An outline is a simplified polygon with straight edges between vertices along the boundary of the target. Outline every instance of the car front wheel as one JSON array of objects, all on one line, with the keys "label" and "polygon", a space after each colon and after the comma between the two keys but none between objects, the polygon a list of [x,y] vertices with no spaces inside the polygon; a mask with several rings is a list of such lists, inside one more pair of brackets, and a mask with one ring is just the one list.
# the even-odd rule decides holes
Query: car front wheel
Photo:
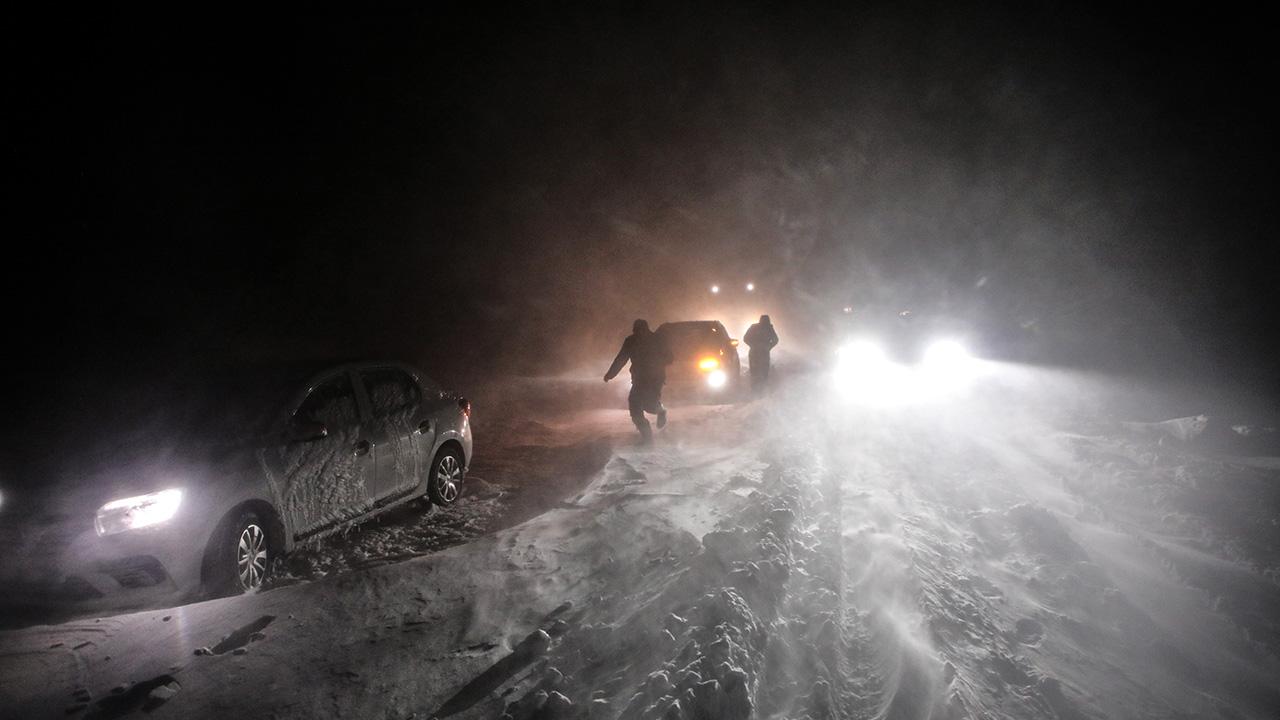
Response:
[{"label": "car front wheel", "polygon": [[225,525],[215,542],[211,560],[211,591],[219,596],[239,594],[259,590],[266,579],[272,556],[265,524],[252,510],[240,513],[232,522]]},{"label": "car front wheel", "polygon": [[449,506],[455,503],[461,493],[461,486],[464,476],[463,461],[460,453],[452,447],[446,447],[439,452],[432,465],[431,474],[428,486],[428,494],[433,503],[440,506]]}]

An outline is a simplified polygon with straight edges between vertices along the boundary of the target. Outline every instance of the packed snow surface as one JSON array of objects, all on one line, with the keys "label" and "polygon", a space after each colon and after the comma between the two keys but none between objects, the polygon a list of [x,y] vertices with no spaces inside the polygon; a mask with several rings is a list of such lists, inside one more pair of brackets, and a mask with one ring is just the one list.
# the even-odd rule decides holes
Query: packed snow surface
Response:
[{"label": "packed snow surface", "polygon": [[809,377],[746,405],[676,407],[654,447],[636,447],[624,409],[559,412],[546,401],[476,407],[477,456],[467,493],[456,507],[427,513],[410,507],[295,554],[270,591],[181,607],[0,632],[0,715],[7,717],[147,717],[610,718],[1274,718],[1280,701],[1280,477],[1274,463],[1203,451],[1190,442],[1197,420],[1155,428],[1123,425],[1069,406],[1070,388],[1028,395],[1028,384],[937,406],[870,410],[834,401],[818,379]]}]

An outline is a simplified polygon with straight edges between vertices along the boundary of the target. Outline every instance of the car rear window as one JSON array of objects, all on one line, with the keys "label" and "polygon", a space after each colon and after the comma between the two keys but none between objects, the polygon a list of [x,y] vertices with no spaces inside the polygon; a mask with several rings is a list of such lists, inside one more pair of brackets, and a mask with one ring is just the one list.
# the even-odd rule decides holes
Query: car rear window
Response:
[{"label": "car rear window", "polygon": [[726,336],[719,326],[714,324],[688,323],[663,325],[659,330],[666,340],[675,358],[686,357],[700,353],[717,351],[723,347],[726,341]]}]

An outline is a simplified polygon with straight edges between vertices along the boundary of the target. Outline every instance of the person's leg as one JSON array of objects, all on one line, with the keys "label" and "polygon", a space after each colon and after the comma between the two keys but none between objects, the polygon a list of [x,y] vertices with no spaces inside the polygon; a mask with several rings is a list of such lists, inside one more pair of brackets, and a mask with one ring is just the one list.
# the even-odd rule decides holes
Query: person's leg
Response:
[{"label": "person's leg", "polygon": [[650,425],[644,414],[645,387],[633,384],[628,397],[628,405],[631,418],[641,436],[643,442],[651,441],[652,433]]},{"label": "person's leg", "polygon": [[666,425],[667,417],[666,410],[661,401],[661,395],[662,385],[658,384],[646,385],[643,388],[642,406],[643,412],[657,415],[657,427],[660,429]]},{"label": "person's leg", "polygon": [[659,429],[663,428],[667,423],[667,410],[661,400],[661,385],[654,390],[653,405],[653,410],[657,416],[657,420],[656,424]]}]

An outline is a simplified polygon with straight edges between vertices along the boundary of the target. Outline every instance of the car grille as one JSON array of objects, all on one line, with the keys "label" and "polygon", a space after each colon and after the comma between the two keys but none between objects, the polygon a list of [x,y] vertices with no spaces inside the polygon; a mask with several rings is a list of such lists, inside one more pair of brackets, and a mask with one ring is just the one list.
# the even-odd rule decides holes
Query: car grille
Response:
[{"label": "car grille", "polygon": [[58,565],[75,538],[91,526],[72,515],[52,514],[17,523],[12,522],[0,524],[0,545],[4,550],[5,557],[11,563],[17,563],[29,569],[38,569],[44,572],[56,573]]},{"label": "car grille", "polygon": [[104,596],[86,580],[78,576],[72,576],[67,578],[50,592],[51,598],[71,601],[96,599]]},{"label": "car grille", "polygon": [[6,524],[0,526],[0,547],[6,548],[6,552],[23,544],[24,535],[22,530],[19,526]]},{"label": "car grille", "polygon": [[149,556],[135,556],[100,565],[100,571],[111,576],[121,586],[125,588],[139,588],[153,586],[165,580],[167,576],[161,564],[156,558]]},{"label": "car grille", "polygon": [[0,524],[0,581],[4,582],[8,602],[20,604],[24,602],[73,602],[102,598],[102,593],[83,577],[64,574],[65,568],[63,563],[72,544],[79,535],[92,527],[91,519],[67,514],[45,514],[17,519],[8,516]]}]

